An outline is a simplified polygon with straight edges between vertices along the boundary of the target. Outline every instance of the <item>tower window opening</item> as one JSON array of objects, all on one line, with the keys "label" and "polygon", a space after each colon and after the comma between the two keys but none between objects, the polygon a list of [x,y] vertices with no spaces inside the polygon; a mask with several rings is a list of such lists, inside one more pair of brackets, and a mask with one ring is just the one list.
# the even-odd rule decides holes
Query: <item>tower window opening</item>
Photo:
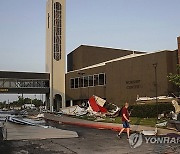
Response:
[{"label": "tower window opening", "polygon": [[49,27],[49,20],[50,16],[48,12],[48,29]]},{"label": "tower window opening", "polygon": [[61,59],[61,43],[62,27],[61,29],[62,21],[61,16],[62,8],[61,4],[59,2],[55,2],[57,3],[54,3],[54,23],[53,21],[54,25],[54,51],[53,49],[54,54],[54,58],[57,62],[58,61]]}]

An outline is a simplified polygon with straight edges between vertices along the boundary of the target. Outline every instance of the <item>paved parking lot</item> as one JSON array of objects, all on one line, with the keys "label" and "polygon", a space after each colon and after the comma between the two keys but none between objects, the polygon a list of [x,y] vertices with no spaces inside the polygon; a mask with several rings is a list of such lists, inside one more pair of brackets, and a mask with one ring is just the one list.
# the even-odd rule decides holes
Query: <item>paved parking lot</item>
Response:
[{"label": "paved parking lot", "polygon": [[71,138],[78,137],[78,135],[75,131],[71,131],[59,129],[53,128],[45,128],[42,126],[32,126],[22,125],[14,124],[10,122],[6,122],[5,125],[6,130],[7,128],[7,140],[18,140],[27,139],[25,140],[32,139],[37,139],[60,138]]},{"label": "paved parking lot", "polygon": [[121,154],[131,154],[135,153],[142,154],[153,154],[151,153],[164,154],[166,153],[171,154],[176,154],[180,153],[180,145],[178,144],[146,144],[144,140],[143,143],[140,147],[133,149],[131,148],[127,139],[126,138],[126,134],[123,134],[122,139],[118,139],[116,136],[117,133],[113,131],[109,130],[100,130],[88,128],[78,127],[77,126],[61,125],[54,124],[50,124],[53,125],[57,127],[62,129],[75,131],[79,134],[79,138],[65,139],[55,139],[33,140],[10,141],[7,141],[0,145],[0,153],[3,154],[13,153],[14,154],[93,154],[116,154],[114,153]]}]

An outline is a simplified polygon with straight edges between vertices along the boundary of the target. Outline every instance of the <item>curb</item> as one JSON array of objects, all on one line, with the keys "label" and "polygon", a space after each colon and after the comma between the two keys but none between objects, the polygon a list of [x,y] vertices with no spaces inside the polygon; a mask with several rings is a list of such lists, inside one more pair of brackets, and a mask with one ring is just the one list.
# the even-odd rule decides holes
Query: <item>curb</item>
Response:
[{"label": "curb", "polygon": [[116,131],[119,131],[123,128],[116,126],[109,126],[101,124],[89,124],[81,123],[67,122],[62,122],[62,123],[70,125],[74,125],[78,126],[91,128],[100,129],[104,129]]},{"label": "curb", "polygon": [[96,123],[92,124],[90,124],[75,122],[66,122],[58,121],[46,118],[44,119],[47,121],[51,121],[59,124],[74,125],[82,127],[92,128],[99,129],[103,129],[115,131],[119,131],[123,128],[119,126],[113,126],[102,124],[94,124]]}]

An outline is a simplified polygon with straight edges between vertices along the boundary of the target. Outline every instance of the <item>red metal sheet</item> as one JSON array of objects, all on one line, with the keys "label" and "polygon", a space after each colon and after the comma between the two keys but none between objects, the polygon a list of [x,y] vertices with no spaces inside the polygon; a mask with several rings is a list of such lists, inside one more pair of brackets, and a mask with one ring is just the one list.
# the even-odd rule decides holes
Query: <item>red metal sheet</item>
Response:
[{"label": "red metal sheet", "polygon": [[94,97],[92,96],[89,100],[90,105],[93,111],[97,112],[101,111],[100,110],[96,102]]},{"label": "red metal sheet", "polygon": [[103,113],[107,112],[107,109],[98,105],[96,102],[95,98],[92,96],[89,100],[90,105],[93,111],[98,112],[103,112]]}]

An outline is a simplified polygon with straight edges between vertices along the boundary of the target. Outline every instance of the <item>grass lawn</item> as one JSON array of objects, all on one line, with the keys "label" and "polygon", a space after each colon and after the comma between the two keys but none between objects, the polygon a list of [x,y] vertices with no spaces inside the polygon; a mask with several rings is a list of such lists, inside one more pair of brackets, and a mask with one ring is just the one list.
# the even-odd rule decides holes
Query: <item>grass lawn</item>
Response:
[{"label": "grass lawn", "polygon": [[[130,117],[130,121],[131,120],[130,124],[135,125],[142,125],[155,127],[155,125],[157,122],[157,118],[142,118],[134,117]],[[121,124],[122,123],[121,121],[121,117],[112,118],[106,117],[105,118],[99,119],[98,122],[104,122],[113,123],[117,123]],[[92,117],[85,115],[86,116],[76,117],[77,118],[83,119],[85,120],[96,121],[96,117]],[[163,122],[163,120],[159,120],[158,123]]]},{"label": "grass lawn", "polygon": [[[156,125],[157,119],[158,118],[145,118],[131,117],[130,120],[131,120],[130,124],[135,125],[141,125],[150,126],[154,127]],[[121,121],[121,117],[114,118],[110,118],[106,117],[104,121],[105,122],[121,123],[123,123]]]}]

